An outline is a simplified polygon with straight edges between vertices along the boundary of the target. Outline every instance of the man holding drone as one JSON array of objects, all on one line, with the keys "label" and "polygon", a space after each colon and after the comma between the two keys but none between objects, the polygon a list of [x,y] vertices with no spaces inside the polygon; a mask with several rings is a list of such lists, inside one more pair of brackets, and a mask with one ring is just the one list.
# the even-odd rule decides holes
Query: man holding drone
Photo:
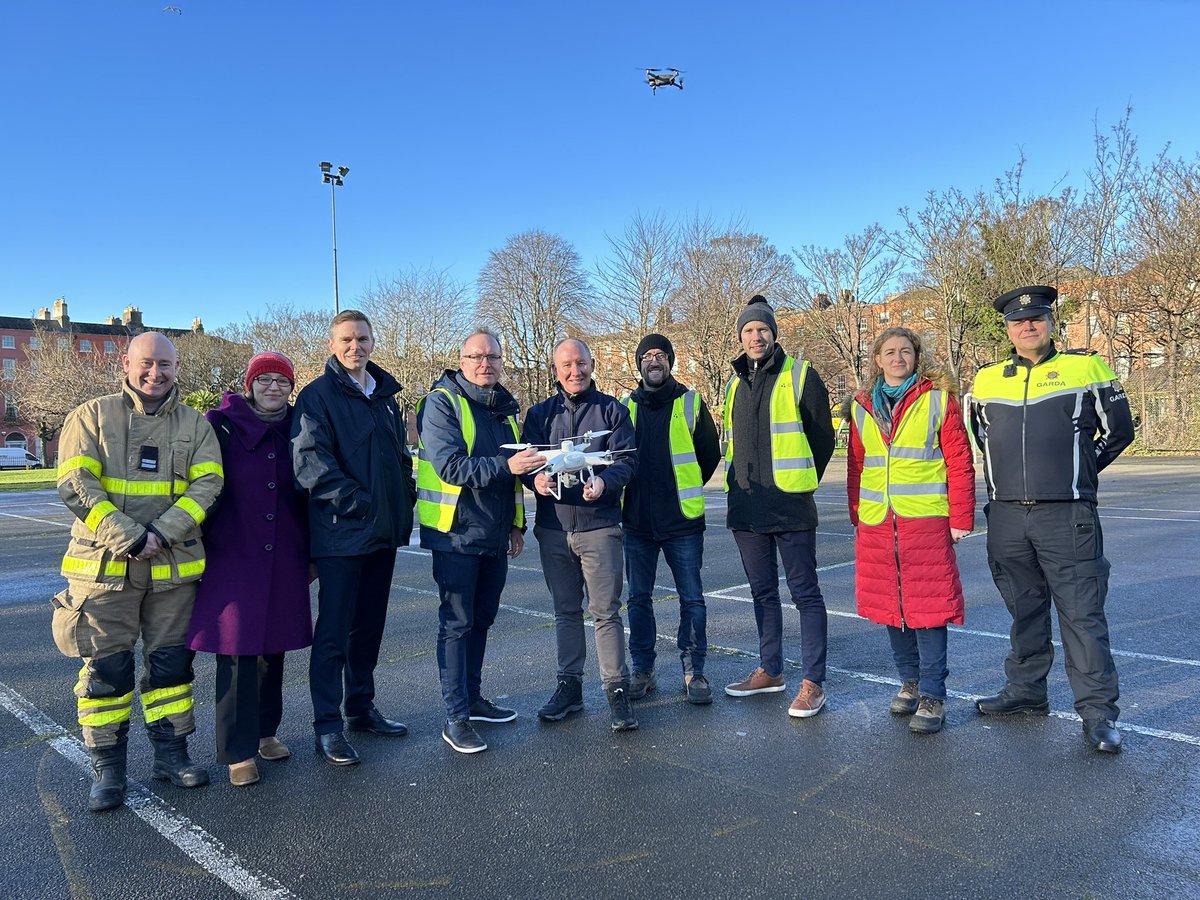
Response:
[{"label": "man holding drone", "polygon": [[[620,613],[622,566],[621,493],[636,471],[636,455],[623,453],[583,482],[542,471],[521,477],[537,494],[536,532],[544,576],[554,604],[557,651],[557,690],[537,714],[542,721],[558,721],[583,710],[582,681],[586,652],[583,606],[585,591],[595,626],[595,640],[601,678],[610,705],[612,730],[624,731],[638,728],[629,701],[629,675],[625,655],[625,635]],[[590,432],[587,451],[628,451],[634,448],[634,431],[628,412],[615,397],[598,391],[592,379],[593,362],[589,347],[582,341],[567,338],[553,349],[553,370],[559,386],[555,395],[529,409],[522,439],[532,445],[555,446]]]}]

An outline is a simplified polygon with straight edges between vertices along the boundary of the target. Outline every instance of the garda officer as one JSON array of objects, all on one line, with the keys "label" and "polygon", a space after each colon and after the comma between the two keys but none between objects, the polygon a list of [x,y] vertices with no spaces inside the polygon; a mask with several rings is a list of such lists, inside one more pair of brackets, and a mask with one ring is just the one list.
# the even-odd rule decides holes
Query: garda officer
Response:
[{"label": "garda officer", "polygon": [[481,694],[481,676],[488,631],[496,616],[508,569],[508,556],[516,558],[524,547],[523,485],[515,476],[540,468],[545,460],[529,447],[514,455],[502,452],[503,443],[520,439],[517,424],[518,403],[499,382],[503,369],[501,347],[494,333],[480,328],[462,344],[459,371],[447,371],[416,407],[420,451],[417,470],[417,513],[420,524],[421,546],[432,551],[433,575],[440,591],[439,624],[436,652],[447,718],[442,737],[458,753],[476,753],[488,748],[470,722],[510,722],[517,712],[496,705]]},{"label": "garda officer", "polygon": [[62,653],[84,660],[75,689],[82,734],[91,756],[95,777],[88,808],[97,812],[121,806],[125,798],[127,737],[134,692],[134,647],[141,636],[145,666],[140,687],[143,713],[154,751],[153,776],[187,788],[208,783],[208,773],[189,759],[185,737],[194,730],[192,652],[185,646],[197,583],[206,568],[200,526],[223,487],[219,441],[205,418],[182,403],[175,384],[178,367],[175,347],[164,335],[149,331],[132,339],[121,362],[126,376],[121,392],[84,403],[67,417],[60,439],[59,494],[76,517],[62,570],[70,585],[54,598],[53,633]]},{"label": "garda officer", "polygon": [[1103,554],[1103,542],[1097,510],[1097,476],[1133,440],[1134,430],[1126,395],[1107,364],[1084,351],[1058,352],[1053,342],[1055,287],[1031,286],[1007,292],[993,302],[1004,316],[1007,333],[1014,346],[1010,359],[981,369],[976,378],[971,403],[972,428],[983,453],[989,500],[987,550],[992,575],[1012,617],[1011,649],[1005,663],[1006,684],[999,694],[976,701],[979,712],[987,715],[1046,714],[1049,708],[1046,681],[1053,659],[1050,613],[1051,597],[1058,609],[1066,669],[1087,740],[1096,750],[1118,753],[1122,739],[1116,727],[1118,684],[1104,611],[1110,566]]},{"label": "garda officer", "polygon": [[737,697],[784,691],[781,608],[776,550],[782,560],[791,598],[800,613],[803,673],[801,689],[788,710],[796,718],[814,717],[823,707],[828,618],[816,572],[815,536],[818,519],[813,495],[834,449],[834,436],[827,389],[808,362],[789,356],[777,342],[777,328],[773,312],[763,296],[754,296],[736,321],[743,354],[732,362],[734,373],[725,396],[727,527],[732,530],[751,589],[760,646],[760,666],[743,681],[726,686],[726,693]]},{"label": "garda officer", "polygon": [[715,424],[700,394],[677,382],[671,373],[676,357],[671,342],[662,334],[648,334],[635,350],[642,383],[624,402],[634,426],[639,459],[638,473],[627,488],[623,511],[625,564],[628,580],[629,647],[632,666],[630,699],[639,699],[657,686],[654,672],[656,628],[652,597],[660,550],[671,570],[679,598],[680,616],[677,638],[688,702],[698,705],[711,704],[712,692],[703,673],[706,654],[706,610],[701,577],[705,523],[704,485],[722,458]]}]

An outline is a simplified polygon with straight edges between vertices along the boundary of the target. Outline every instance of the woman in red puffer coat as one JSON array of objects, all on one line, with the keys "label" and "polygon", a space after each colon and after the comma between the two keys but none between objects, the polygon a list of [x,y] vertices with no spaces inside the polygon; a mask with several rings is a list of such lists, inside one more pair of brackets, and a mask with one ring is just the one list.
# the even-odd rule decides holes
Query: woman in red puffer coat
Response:
[{"label": "woman in red puffer coat", "polygon": [[919,336],[907,328],[889,328],[874,343],[872,373],[865,387],[849,402],[845,417],[850,427],[847,488],[851,523],[856,527],[856,594],[859,615],[886,626],[902,685],[889,707],[893,714],[913,716],[908,727],[916,733],[935,733],[943,728],[947,669],[947,625],[963,623],[964,599],[953,546],[973,529],[975,504],[973,457],[954,387],[926,365]]}]

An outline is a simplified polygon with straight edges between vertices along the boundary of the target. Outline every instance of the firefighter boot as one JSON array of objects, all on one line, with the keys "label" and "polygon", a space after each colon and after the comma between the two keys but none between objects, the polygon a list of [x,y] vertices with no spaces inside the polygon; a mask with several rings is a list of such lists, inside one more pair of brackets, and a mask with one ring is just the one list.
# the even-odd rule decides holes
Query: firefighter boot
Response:
[{"label": "firefighter boot", "polygon": [[127,787],[126,771],[127,763],[127,744],[123,742],[112,747],[90,749],[94,779],[88,799],[88,809],[93,812],[101,812],[120,807],[124,803]]},{"label": "firefighter boot", "polygon": [[151,733],[154,756],[152,775],[155,779],[168,780],[178,787],[189,788],[202,786],[209,782],[209,776],[206,769],[194,763],[189,756],[185,736],[164,736]]}]

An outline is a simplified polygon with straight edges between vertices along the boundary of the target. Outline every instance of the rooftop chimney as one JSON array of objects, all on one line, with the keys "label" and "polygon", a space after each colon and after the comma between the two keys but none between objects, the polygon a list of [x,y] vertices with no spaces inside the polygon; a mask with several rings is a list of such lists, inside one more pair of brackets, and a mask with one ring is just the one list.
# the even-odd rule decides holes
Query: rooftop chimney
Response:
[{"label": "rooftop chimney", "polygon": [[121,321],[118,317],[110,315],[111,316],[106,317],[104,324],[108,326],[113,326],[120,325]]},{"label": "rooftop chimney", "polygon": [[38,310],[37,319],[39,320],[46,321],[50,321],[50,309],[47,307],[43,307]]},{"label": "rooftop chimney", "polygon": [[132,306],[128,306],[123,310],[122,320],[122,324],[132,329],[142,329],[142,315],[140,310]]},{"label": "rooftop chimney", "polygon": [[200,317],[194,317],[191,327],[192,332],[196,334],[204,334],[204,327]]},{"label": "rooftop chimney", "polygon": [[68,314],[67,303],[63,297],[53,302],[53,318],[58,324],[64,328],[68,326],[70,321]]}]

